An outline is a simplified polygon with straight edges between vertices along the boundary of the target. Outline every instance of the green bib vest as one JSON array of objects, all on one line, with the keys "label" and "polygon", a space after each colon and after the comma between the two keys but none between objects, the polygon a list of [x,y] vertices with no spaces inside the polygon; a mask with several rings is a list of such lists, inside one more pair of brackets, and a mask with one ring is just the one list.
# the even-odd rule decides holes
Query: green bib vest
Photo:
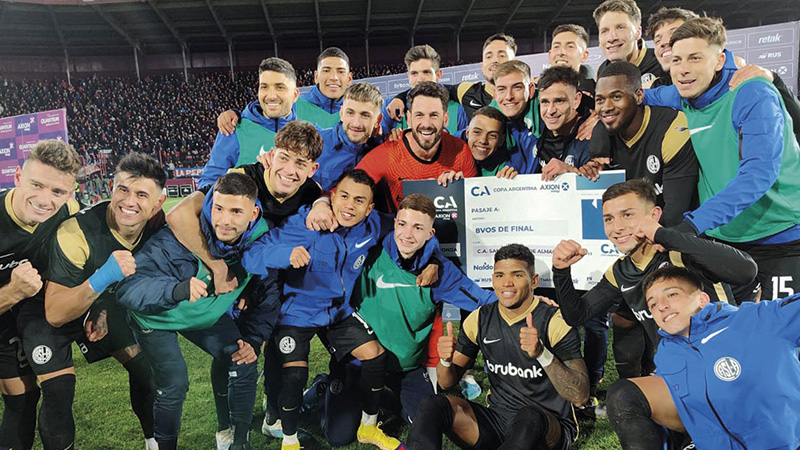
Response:
[{"label": "green bib vest", "polygon": [[253,121],[244,118],[236,125],[236,134],[239,146],[239,154],[235,167],[239,167],[245,165],[257,162],[257,158],[261,152],[269,152],[274,145],[276,133],[267,129]]},{"label": "green bib vest", "polygon": [[480,172],[480,177],[495,176],[502,169],[508,165],[508,156],[506,148],[502,146],[494,150],[496,151],[483,161],[475,161],[476,165]]},{"label": "green bib vest", "polygon": [[296,115],[299,120],[307,121],[320,127],[321,128],[333,128],[340,120],[340,116],[339,111],[329,113],[318,106],[302,98],[298,98],[295,104],[295,109]]},{"label": "green bib vest", "polygon": [[361,302],[358,312],[372,328],[383,346],[391,353],[387,365],[388,370],[395,372],[409,371],[419,367],[422,360],[427,355],[427,342],[433,323],[436,306],[431,299],[430,289],[416,286],[416,275],[399,268],[385,250],[380,248],[380,252],[371,252],[357,284],[357,291],[353,297]]},{"label": "green bib vest", "polygon": [[[209,328],[215,324],[219,319],[233,304],[239,300],[239,296],[244,290],[250,280],[251,275],[245,272],[240,263],[228,267],[235,273],[239,283],[238,288],[229,293],[200,298],[194,302],[182,301],[174,308],[152,315],[145,315],[133,312],[129,313],[143,330],[155,329],[160,330],[178,331],[201,330]],[[196,278],[210,285],[213,277],[210,271],[198,258],[198,269]],[[261,218],[256,228],[249,238],[248,243],[252,242],[268,231],[268,224]]]},{"label": "green bib vest", "polygon": [[[460,104],[452,100],[448,102],[448,123],[445,127],[451,135],[456,135],[458,131],[458,116]],[[404,114],[400,123],[396,124],[395,128],[408,129],[408,123]]]},{"label": "green bib vest", "polygon": [[731,242],[749,242],[770,236],[785,230],[800,222],[800,149],[792,132],[793,123],[777,90],[766,79],[758,78],[749,80],[702,109],[694,109],[684,99],[682,107],[691,130],[703,129],[692,134],[691,138],[700,166],[698,188],[701,204],[718,193],[736,176],[740,162],[741,146],[739,131],[731,127],[731,122],[734,100],[741,87],[750,82],[765,82],[777,95],[783,107],[784,123],[782,160],[777,180],[762,198],[744,210],[727,224],[705,232],[709,236]]},{"label": "green bib vest", "polygon": [[[534,98],[529,101],[530,106],[523,119],[527,127],[538,140],[542,133],[540,117],[540,108],[538,94],[538,90],[536,90],[534,94]],[[512,149],[517,145],[510,131],[507,131],[506,142],[505,144],[507,149]],[[499,106],[496,100],[493,100],[489,106],[493,107],[496,109],[500,110]]]}]

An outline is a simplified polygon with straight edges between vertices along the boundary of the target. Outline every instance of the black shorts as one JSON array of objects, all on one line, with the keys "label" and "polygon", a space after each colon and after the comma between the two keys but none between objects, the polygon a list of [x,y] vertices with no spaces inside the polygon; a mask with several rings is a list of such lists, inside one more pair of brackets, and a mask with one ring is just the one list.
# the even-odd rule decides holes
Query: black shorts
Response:
[{"label": "black shorts", "polygon": [[32,374],[29,362],[25,355],[21,340],[17,332],[16,321],[16,316],[15,311],[11,310],[0,315],[0,379],[10,379]]},{"label": "black shorts", "polygon": [[44,301],[39,299],[32,299],[22,303],[17,316],[17,325],[23,343],[25,354],[29,356],[30,365],[34,373],[42,375],[65,369],[74,366],[72,355],[72,342],[77,342],[82,352],[87,355],[87,361],[91,363],[108,357],[112,352],[137,344],[126,321],[126,312],[123,308],[99,304],[93,305],[93,309],[100,306],[107,310],[108,336],[97,342],[90,342],[84,338],[84,316],[57,328],[47,322],[45,314]]},{"label": "black shorts", "polygon": [[300,361],[308,361],[311,340],[316,333],[333,357],[340,361],[355,349],[368,342],[377,340],[373,330],[369,326],[356,312],[345,319],[327,327],[309,327],[279,326],[274,330],[272,338],[279,353],[282,364]]},{"label": "black shorts", "polygon": [[[479,433],[479,438],[472,450],[494,450],[504,443],[514,431],[511,427],[518,411],[512,411],[508,409],[490,408],[473,402],[469,402],[476,417]],[[544,448],[551,450],[570,450],[575,437],[573,431],[568,427],[561,423],[553,413],[534,404],[529,406],[537,409],[545,414],[548,418],[548,427],[547,440],[551,441],[549,445],[536,447],[537,449]]]},{"label": "black shorts", "polygon": [[752,298],[752,292],[757,290],[760,284],[762,300],[770,300],[787,297],[800,292],[800,241],[773,245],[728,244],[749,254],[758,265],[758,274],[756,279],[752,284],[734,288],[734,298],[739,299],[739,294],[746,300],[749,292]]}]

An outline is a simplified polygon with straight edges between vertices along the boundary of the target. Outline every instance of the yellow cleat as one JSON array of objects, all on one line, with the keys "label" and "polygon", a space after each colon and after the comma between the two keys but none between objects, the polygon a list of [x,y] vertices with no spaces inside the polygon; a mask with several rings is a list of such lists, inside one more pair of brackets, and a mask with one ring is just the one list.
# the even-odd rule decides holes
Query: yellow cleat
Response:
[{"label": "yellow cleat", "polygon": [[402,443],[397,439],[387,435],[379,427],[380,423],[375,425],[367,425],[361,424],[357,431],[357,438],[360,443],[372,444],[384,450],[396,450]]}]

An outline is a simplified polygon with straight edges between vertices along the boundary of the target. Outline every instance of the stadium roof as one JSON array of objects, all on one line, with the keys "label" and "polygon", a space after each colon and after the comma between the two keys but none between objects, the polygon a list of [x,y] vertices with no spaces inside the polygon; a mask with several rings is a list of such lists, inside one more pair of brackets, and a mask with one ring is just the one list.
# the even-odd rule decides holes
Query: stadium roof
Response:
[{"label": "stadium roof", "polygon": [[[112,55],[131,54],[133,46],[145,54],[179,54],[183,45],[192,52],[226,52],[231,41],[237,51],[273,49],[276,42],[279,49],[306,48],[312,49],[334,45],[363,47],[367,35],[371,46],[433,42],[453,42],[457,33],[463,41],[477,41],[496,31],[506,31],[516,36],[541,38],[557,24],[570,22],[582,24],[596,34],[591,13],[599,1],[589,0],[261,0],[0,0],[0,56],[63,55],[65,47],[71,56]],[[800,19],[800,11],[795,0],[698,0],[690,3],[667,0],[649,0],[638,2],[645,17],[662,6],[680,6],[722,17],[731,29]]]}]

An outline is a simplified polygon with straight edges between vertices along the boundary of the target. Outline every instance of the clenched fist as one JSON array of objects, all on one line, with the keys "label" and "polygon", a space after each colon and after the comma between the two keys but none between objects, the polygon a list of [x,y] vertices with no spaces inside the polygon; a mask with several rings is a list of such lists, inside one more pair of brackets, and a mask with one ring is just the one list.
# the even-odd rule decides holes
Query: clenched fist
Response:
[{"label": "clenched fist", "polygon": [[304,267],[309,264],[310,259],[310,255],[306,249],[302,245],[294,248],[290,256],[290,262],[293,268],[300,268]]},{"label": "clenched fist", "polygon": [[558,269],[564,269],[570,267],[584,257],[588,252],[588,250],[581,247],[579,243],[573,240],[562,240],[555,248],[553,252],[552,265]]},{"label": "clenched fist", "polygon": [[17,298],[20,301],[31,297],[41,290],[43,283],[40,275],[30,262],[26,261],[12,270],[9,285]]},{"label": "clenched fist", "polygon": [[112,253],[112,255],[115,259],[125,277],[129,276],[135,273],[136,269],[136,264],[135,259],[131,252],[127,250],[117,250]]}]

